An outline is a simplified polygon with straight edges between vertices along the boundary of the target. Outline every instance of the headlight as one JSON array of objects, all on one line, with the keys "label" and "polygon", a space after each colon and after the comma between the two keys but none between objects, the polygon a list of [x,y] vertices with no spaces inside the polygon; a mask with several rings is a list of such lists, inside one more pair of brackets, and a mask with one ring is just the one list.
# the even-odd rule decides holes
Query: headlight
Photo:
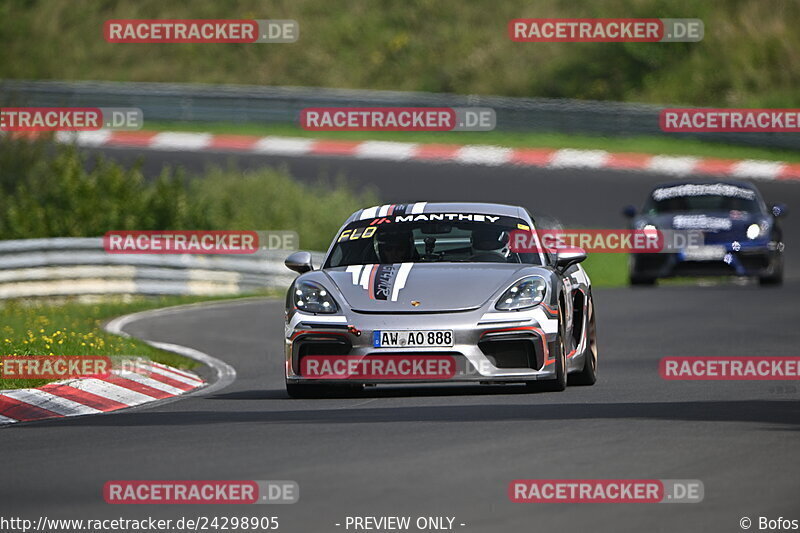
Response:
[{"label": "headlight", "polygon": [[501,297],[496,304],[496,309],[506,311],[519,310],[532,307],[541,303],[545,296],[546,292],[546,283],[543,278],[536,276],[522,279],[509,288]]},{"label": "headlight", "polygon": [[752,240],[757,238],[761,232],[761,228],[759,225],[754,223],[747,228],[746,233],[747,238]]},{"label": "headlight", "polygon": [[335,301],[324,287],[316,283],[308,281],[303,281],[295,285],[293,292],[293,303],[297,310],[312,313],[337,313],[338,307]]},{"label": "headlight", "polygon": [[653,239],[657,238],[659,234],[657,229],[655,225],[651,224],[647,224],[642,228],[645,235],[648,239]]}]

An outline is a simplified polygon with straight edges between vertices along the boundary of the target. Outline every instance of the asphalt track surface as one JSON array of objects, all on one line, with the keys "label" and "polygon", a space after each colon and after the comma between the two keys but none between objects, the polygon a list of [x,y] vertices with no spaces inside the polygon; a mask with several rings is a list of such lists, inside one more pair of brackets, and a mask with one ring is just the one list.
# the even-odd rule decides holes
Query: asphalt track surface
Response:
[{"label": "asphalt track surface", "polygon": [[[238,379],[224,390],[121,413],[24,425],[0,431],[4,481],[0,493],[1,515],[52,518],[247,516],[278,515],[283,532],[344,531],[345,516],[455,516],[455,531],[740,531],[739,518],[751,517],[756,531],[758,517],[800,519],[800,464],[797,460],[800,424],[800,387],[789,382],[682,382],[661,380],[657,363],[663,356],[798,355],[797,306],[800,278],[792,244],[800,239],[799,219],[792,212],[785,220],[788,278],[782,289],[730,283],[636,289],[597,289],[595,293],[600,352],[599,381],[594,387],[572,387],[561,393],[526,394],[513,387],[378,389],[355,398],[323,400],[289,400],[282,384],[282,302],[258,299],[193,309],[131,323],[124,329],[133,336],[190,346],[232,364]],[[384,201],[475,200],[521,203],[535,212],[556,215],[568,224],[618,228],[620,205],[640,202],[649,187],[668,176],[598,171],[463,167],[455,164],[383,163],[328,158],[236,157],[241,167],[282,163],[303,180],[341,172],[357,184],[374,183]],[[301,494],[298,504],[278,506],[110,506],[102,501],[102,484],[114,479],[265,479],[298,481]],[[706,498],[699,504],[512,504],[507,495],[509,481],[524,478],[701,479]],[[144,169],[154,173],[163,162],[184,163],[191,171],[234,155],[151,152]],[[797,207],[800,183],[758,183],[767,199]],[[137,151],[103,150],[114,157],[131,160]]]}]

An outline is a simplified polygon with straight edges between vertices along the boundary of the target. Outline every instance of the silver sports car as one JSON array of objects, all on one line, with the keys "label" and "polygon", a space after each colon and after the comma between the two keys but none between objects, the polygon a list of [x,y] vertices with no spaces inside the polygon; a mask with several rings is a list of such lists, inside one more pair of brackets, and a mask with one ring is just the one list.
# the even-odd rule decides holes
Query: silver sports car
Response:
[{"label": "silver sports car", "polygon": [[379,384],[464,382],[485,384],[522,383],[534,390],[561,391],[569,384],[590,385],[596,381],[597,351],[594,309],[589,277],[579,263],[587,257],[582,250],[552,251],[538,247],[515,251],[510,244],[511,235],[522,231],[537,240],[535,222],[525,208],[489,203],[423,203],[391,204],[362,209],[349,217],[337,234],[320,268],[315,269],[309,252],[296,252],[286,259],[286,266],[300,274],[291,285],[286,298],[285,354],[286,388],[291,397],[321,397]]}]

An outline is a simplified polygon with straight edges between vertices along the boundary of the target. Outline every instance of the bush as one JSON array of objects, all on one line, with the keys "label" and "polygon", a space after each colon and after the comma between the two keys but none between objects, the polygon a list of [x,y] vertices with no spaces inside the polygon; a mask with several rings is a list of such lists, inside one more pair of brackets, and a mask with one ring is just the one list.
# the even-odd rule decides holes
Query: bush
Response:
[{"label": "bush", "polygon": [[357,193],[342,181],[332,184],[325,182],[307,185],[296,182],[284,171],[267,168],[242,173],[235,170],[212,169],[206,175],[188,180],[180,170],[165,168],[157,180],[147,181],[137,166],[127,169],[114,162],[99,157],[87,165],[87,159],[75,147],[7,139],[0,140],[0,239],[99,236],[111,230],[293,230],[299,233],[301,247],[320,250],[326,248],[333,234],[349,214],[359,208],[377,203],[375,192]]}]

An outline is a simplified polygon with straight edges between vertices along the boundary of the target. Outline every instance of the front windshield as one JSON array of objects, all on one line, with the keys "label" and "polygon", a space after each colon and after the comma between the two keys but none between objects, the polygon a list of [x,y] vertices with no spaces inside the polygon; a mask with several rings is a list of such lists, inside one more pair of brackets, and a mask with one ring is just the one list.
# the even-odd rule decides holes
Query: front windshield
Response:
[{"label": "front windshield", "polygon": [[761,212],[760,205],[756,192],[750,189],[727,184],[701,185],[686,184],[677,186],[658,188],[654,190],[644,210],[646,214],[661,214],[679,212],[683,213],[702,212],[724,212],[728,211]]},{"label": "front windshield", "polygon": [[460,262],[479,263],[484,262],[541,264],[539,254],[511,252],[509,248],[509,242],[512,231],[530,229],[523,220],[511,217],[459,214],[453,215],[435,214],[417,215],[411,220],[370,219],[355,221],[349,224],[337,235],[335,244],[326,263],[325,268],[354,265],[414,262]]}]

